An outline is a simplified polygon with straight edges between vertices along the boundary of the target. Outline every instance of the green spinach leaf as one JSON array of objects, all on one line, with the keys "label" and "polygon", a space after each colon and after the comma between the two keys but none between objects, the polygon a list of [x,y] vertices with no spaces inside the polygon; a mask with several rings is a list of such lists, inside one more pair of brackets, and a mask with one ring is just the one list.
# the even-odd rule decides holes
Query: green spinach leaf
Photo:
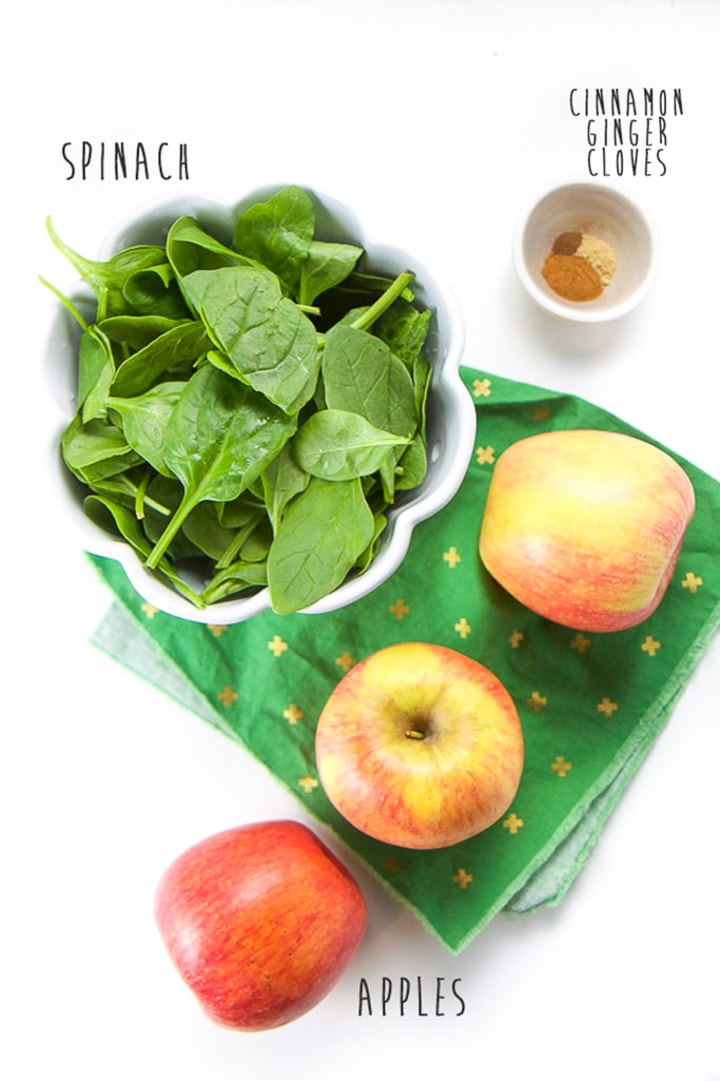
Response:
[{"label": "green spinach leaf", "polygon": [[187,318],[189,313],[173,269],[169,263],[164,263],[145,269],[139,270],[130,275],[124,284],[122,292],[125,299],[136,313],[161,315],[177,319]]},{"label": "green spinach leaf", "polygon": [[107,411],[106,402],[110,387],[115,376],[116,368],[111,343],[105,334],[97,326],[91,325],[81,333],[78,351],[78,381],[77,404],[82,413],[83,422],[104,417]]},{"label": "green spinach leaf", "polygon": [[341,481],[369,475],[380,469],[397,447],[406,447],[410,439],[377,428],[360,414],[340,409],[326,409],[313,414],[301,426],[292,442],[292,453],[300,468],[313,476],[336,481]]},{"label": "green spinach leaf", "polygon": [[224,244],[206,231],[192,218],[184,215],[175,221],[168,232],[166,247],[169,262],[182,286],[182,279],[194,271],[202,269],[216,269],[221,267],[252,264],[252,261]]},{"label": "green spinach leaf", "polygon": [[121,293],[129,277],[140,270],[166,262],[166,255],[163,247],[156,245],[136,245],[122,250],[104,261],[90,260],[77,253],[61,240],[49,217],[46,221],[47,229],[54,244],[67,258],[90,287],[98,298],[106,291],[115,291]]},{"label": "green spinach leaf", "polygon": [[186,294],[205,325],[210,338],[227,357],[241,378],[289,414],[297,413],[310,399],[314,391],[320,366],[317,334],[310,320],[291,300],[283,296],[275,276],[265,270],[251,267],[233,267],[210,271],[195,271],[183,280]]},{"label": "green spinach leaf", "polygon": [[164,382],[143,394],[128,398],[108,398],[108,405],[111,410],[119,415],[125,436],[130,446],[159,473],[166,476],[173,475],[164,462],[163,449],[166,430],[173,410],[185,387],[185,382]]},{"label": "green spinach leaf", "polygon": [[149,567],[156,566],[177,531],[193,507],[204,500],[223,501],[234,499],[257,477],[295,431],[296,422],[251,389],[233,380],[209,364],[204,364],[191,377],[173,410],[166,428],[162,452],[167,467],[183,483],[184,493],[181,502],[147,560]]},{"label": "green spinach leaf", "polygon": [[204,327],[193,320],[178,322],[124,360],[118,369],[112,384],[112,392],[115,397],[127,397],[142,394],[152,387],[154,383],[167,374],[175,374],[182,371],[189,376],[197,361],[210,345]]},{"label": "green spinach leaf", "polygon": [[365,499],[360,480],[333,482],[312,478],[306,489],[289,504],[282,519],[269,553],[267,565],[268,583],[273,609],[280,614],[289,614],[306,608],[338,587],[346,578],[373,537],[373,515]]},{"label": "green spinach leaf", "polygon": [[299,303],[307,305],[312,304],[318,296],[342,282],[352,270],[363,253],[363,249],[349,244],[313,241],[308,248],[307,255],[300,268],[300,280],[298,289]]},{"label": "green spinach leaf", "polygon": [[263,471],[260,478],[262,486],[263,496],[267,509],[268,517],[276,533],[285,508],[290,501],[307,487],[310,478],[308,473],[301,469],[293,456],[290,443],[288,443]]},{"label": "green spinach leaf", "polygon": [[412,437],[416,428],[415,395],[412,380],[405,366],[392,353],[384,342],[365,331],[342,325],[332,329],[326,336],[322,365],[323,381],[328,408],[347,410],[360,414],[376,427],[408,438]]},{"label": "green spinach leaf", "polygon": [[278,191],[265,202],[255,204],[244,211],[239,217],[234,230],[232,245],[234,249],[272,271],[282,283],[284,293],[298,297],[302,270],[314,237],[315,221],[314,208],[309,194],[298,186],[289,186]]}]

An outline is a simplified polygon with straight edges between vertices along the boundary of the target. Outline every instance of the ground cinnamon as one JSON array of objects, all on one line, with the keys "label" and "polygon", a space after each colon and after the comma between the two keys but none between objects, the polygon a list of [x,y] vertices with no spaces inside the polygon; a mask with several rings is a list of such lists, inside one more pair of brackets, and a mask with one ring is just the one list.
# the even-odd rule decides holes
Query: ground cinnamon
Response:
[{"label": "ground cinnamon", "polygon": [[602,294],[603,285],[599,274],[587,260],[575,254],[564,254],[552,251],[546,259],[542,271],[543,276],[552,290],[567,300],[582,302],[594,300]]}]

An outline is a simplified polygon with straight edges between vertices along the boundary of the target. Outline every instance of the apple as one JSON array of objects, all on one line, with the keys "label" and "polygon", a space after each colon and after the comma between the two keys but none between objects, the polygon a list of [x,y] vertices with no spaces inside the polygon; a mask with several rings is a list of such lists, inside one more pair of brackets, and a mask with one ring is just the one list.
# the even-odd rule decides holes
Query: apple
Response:
[{"label": "apple", "polygon": [[580,631],[613,632],[635,626],[654,612],[668,587],[695,504],[694,490],[686,473],[668,454],[638,437],[590,428],[544,432],[517,441],[500,455],[494,467],[480,531],[479,554],[487,570],[517,601],[545,618]]},{"label": "apple", "polygon": [[277,1027],[297,1019],[319,1003],[338,981],[361,943],[366,924],[366,905],[362,892],[351,874],[310,829],[298,822],[281,820],[252,824],[224,831],[199,842],[177,858],[166,871],[157,887],[154,915],[162,938],[175,966],[212,1020],[225,1027],[245,1031],[259,1031]]},{"label": "apple", "polygon": [[315,749],[319,780],[332,805],[358,830],[388,844],[413,849],[436,849],[456,844],[488,828],[504,814],[516,794],[522,773],[524,752],[522,730],[512,698],[498,678],[478,661],[448,648],[423,642],[404,642],[380,649],[358,663],[338,682],[322,709],[317,726]]}]

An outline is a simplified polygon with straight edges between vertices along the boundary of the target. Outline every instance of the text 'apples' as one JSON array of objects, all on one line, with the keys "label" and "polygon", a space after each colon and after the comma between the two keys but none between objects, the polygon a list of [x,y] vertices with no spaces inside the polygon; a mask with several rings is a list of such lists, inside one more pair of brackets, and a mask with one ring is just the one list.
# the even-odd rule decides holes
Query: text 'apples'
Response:
[{"label": "text 'apples'", "polygon": [[695,509],[694,491],[686,472],[667,453],[637,437],[603,430],[573,429],[536,434],[514,443],[500,455],[494,467],[480,533],[479,552],[486,569],[515,599],[544,618],[579,630],[609,632],[633,627],[651,615],[663,598],[677,561],[684,535]]},{"label": "text 'apples'", "polygon": [[297,1019],[319,1003],[338,981],[361,943],[366,924],[366,904],[361,891],[351,874],[308,827],[293,821],[272,821],[230,829],[199,842],[175,860],[159,882],[155,904],[156,921],[170,957],[208,1015],[221,1026],[246,1031],[258,1031],[277,1027]]},{"label": "text 'apples'", "polygon": [[502,816],[514,798],[522,774],[524,749],[520,721],[508,691],[491,671],[466,655],[438,645],[410,641],[386,647],[359,662],[340,680],[323,708],[316,731],[316,756],[319,778],[330,801],[353,826],[377,840],[405,848],[432,849],[453,845],[486,829]]}]

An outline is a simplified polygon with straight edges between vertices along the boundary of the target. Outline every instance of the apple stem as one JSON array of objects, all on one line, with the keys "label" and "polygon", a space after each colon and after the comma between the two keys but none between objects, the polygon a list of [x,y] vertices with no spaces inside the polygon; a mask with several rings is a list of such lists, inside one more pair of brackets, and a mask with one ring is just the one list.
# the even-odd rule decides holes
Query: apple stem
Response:
[{"label": "apple stem", "polygon": [[406,730],[405,734],[406,738],[414,740],[423,740],[425,737],[425,733],[419,729],[415,729],[411,728],[411,729]]}]

